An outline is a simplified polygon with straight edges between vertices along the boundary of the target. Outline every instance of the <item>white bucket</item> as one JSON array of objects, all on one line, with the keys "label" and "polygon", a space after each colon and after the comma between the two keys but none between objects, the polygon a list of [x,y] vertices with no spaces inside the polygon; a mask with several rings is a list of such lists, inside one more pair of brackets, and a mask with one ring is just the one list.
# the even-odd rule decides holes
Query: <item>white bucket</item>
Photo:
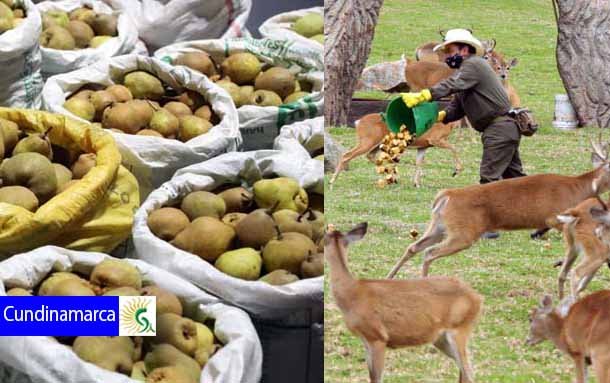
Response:
[{"label": "white bucket", "polygon": [[561,129],[571,130],[576,128],[578,124],[575,111],[574,110],[567,95],[563,94],[556,94],[555,97],[555,106],[554,119],[552,123],[553,127]]}]

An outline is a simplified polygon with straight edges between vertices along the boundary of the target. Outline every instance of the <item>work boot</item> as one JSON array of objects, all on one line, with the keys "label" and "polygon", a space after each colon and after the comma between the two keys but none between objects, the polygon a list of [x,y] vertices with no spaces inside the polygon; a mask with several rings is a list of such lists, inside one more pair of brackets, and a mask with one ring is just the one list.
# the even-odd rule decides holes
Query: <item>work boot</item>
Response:
[{"label": "work boot", "polygon": [[481,235],[482,240],[483,239],[496,239],[500,237],[500,234],[497,232],[486,232]]}]

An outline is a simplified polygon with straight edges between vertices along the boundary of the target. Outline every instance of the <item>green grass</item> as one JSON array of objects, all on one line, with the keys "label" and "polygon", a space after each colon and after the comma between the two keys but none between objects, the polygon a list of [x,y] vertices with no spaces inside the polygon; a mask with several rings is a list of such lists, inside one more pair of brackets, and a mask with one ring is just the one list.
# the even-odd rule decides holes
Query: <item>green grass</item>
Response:
[{"label": "green grass", "polygon": [[[519,57],[520,63],[511,74],[511,81],[520,94],[523,104],[534,110],[542,128],[536,136],[522,139],[521,153],[527,174],[551,172],[565,174],[576,174],[591,169],[588,140],[598,134],[598,129],[588,128],[570,132],[558,131],[551,127],[555,93],[565,93],[557,71],[554,52],[556,33],[551,2],[546,0],[460,1],[417,1],[386,0],[377,27],[369,64],[398,59],[403,52],[412,57],[416,45],[438,38],[438,28],[464,27],[474,29],[475,35],[483,39],[496,37],[498,50],[508,57]],[[432,263],[431,274],[457,276],[468,282],[485,297],[484,313],[472,339],[471,352],[478,382],[569,382],[573,380],[573,364],[549,343],[530,348],[523,343],[528,331],[528,312],[546,292],[556,295],[557,270],[551,267],[555,260],[563,257],[563,242],[559,233],[553,232],[545,241],[531,241],[527,231],[504,232],[499,240],[481,241],[469,249]],[[362,221],[369,222],[369,231],[364,240],[352,247],[349,256],[352,274],[365,278],[383,278],[411,242],[408,232],[412,227],[422,231],[428,221],[431,201],[440,189],[469,185],[478,182],[478,170],[482,147],[477,132],[457,130],[451,138],[465,164],[465,171],[457,177],[451,177],[453,163],[449,151],[434,149],[427,151],[423,188],[415,189],[411,181],[414,169],[414,152],[410,151],[403,156],[400,184],[383,189],[376,189],[374,167],[362,157],[350,163],[350,171],[342,173],[333,189],[326,188],[326,218],[339,229],[345,230]],[[368,376],[362,343],[348,331],[327,285],[325,299],[325,382],[368,382]],[[385,382],[456,382],[458,373],[452,362],[429,346],[389,351],[386,355]],[[331,133],[336,140],[348,148],[356,144],[352,129],[334,128]],[[400,277],[405,278],[420,275],[421,253],[403,267]],[[609,286],[608,270],[603,268],[588,288],[589,292]],[[385,96],[381,93],[373,92],[358,96],[378,98]]]}]

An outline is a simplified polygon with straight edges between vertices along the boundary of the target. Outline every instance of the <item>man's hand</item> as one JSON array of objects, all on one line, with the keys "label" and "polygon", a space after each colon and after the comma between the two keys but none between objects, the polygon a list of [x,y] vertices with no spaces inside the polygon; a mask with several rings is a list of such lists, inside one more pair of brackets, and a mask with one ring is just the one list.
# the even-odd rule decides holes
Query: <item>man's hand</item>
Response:
[{"label": "man's hand", "polygon": [[407,107],[411,108],[423,102],[428,101],[432,99],[430,91],[427,89],[425,89],[420,92],[401,93],[402,98]]},{"label": "man's hand", "polygon": [[443,122],[446,116],[446,111],[442,110],[438,112],[437,121],[438,122]]}]

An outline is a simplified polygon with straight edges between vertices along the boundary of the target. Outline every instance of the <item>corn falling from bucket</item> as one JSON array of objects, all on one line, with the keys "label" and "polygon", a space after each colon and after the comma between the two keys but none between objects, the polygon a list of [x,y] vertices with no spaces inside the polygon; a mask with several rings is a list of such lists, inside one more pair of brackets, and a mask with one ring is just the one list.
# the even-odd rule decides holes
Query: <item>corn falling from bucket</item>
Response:
[{"label": "corn falling from bucket", "polygon": [[400,157],[407,147],[413,140],[413,136],[408,131],[405,125],[402,125],[400,129],[399,133],[390,133],[384,137],[379,147],[380,153],[376,160],[376,172],[383,176],[375,182],[378,188],[383,188],[387,185],[399,182],[398,181],[398,170],[397,165],[400,161]]}]

